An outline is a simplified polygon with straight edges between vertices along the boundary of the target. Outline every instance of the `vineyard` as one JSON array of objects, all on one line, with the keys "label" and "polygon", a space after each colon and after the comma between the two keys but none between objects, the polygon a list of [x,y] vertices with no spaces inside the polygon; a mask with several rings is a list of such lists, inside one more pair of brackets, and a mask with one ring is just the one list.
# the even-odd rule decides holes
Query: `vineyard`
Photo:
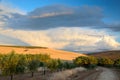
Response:
[{"label": "vineyard", "polygon": [[[82,56],[78,57],[71,61],[66,61],[58,59],[52,59],[49,55],[45,54],[17,54],[17,53],[13,51],[8,54],[0,54],[0,67],[1,73],[0,75],[3,76],[10,76],[10,79],[13,80],[15,75],[22,74],[26,74],[28,73],[30,77],[34,77],[34,73],[37,72],[41,71],[43,75],[47,75],[47,73],[60,72],[66,70],[72,69],[78,67],[84,67],[88,69],[92,69],[98,67],[96,66],[112,67],[120,68],[120,58],[115,60],[114,60],[107,58],[99,58],[91,56]],[[41,68],[41,70],[37,70],[39,69]]]}]

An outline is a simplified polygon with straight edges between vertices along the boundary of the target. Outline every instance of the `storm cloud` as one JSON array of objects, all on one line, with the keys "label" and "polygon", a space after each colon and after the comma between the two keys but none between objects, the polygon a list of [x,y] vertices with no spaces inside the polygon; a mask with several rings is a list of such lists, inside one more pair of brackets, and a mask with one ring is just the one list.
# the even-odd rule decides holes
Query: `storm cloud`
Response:
[{"label": "storm cloud", "polygon": [[5,6],[0,3],[0,44],[26,45],[39,46],[47,47],[51,48],[69,50],[69,51],[86,52],[91,52],[107,50],[119,50],[120,48],[120,43],[116,40],[116,36],[114,35],[109,35],[109,30],[113,30],[111,32],[111,34],[117,31],[118,32],[120,31],[120,27],[119,24],[112,24],[110,25],[105,23],[103,20],[105,17],[103,13],[104,9],[103,11],[100,7],[94,6],[84,6],[74,7],[62,5],[52,5],[34,9],[33,11],[27,13],[23,12],[20,10]]},{"label": "storm cloud", "polygon": [[86,6],[76,7],[72,7],[61,5],[52,5],[50,6],[49,6],[38,8],[28,13],[26,14],[28,15],[12,14],[11,13],[12,17],[12,18],[9,19],[8,24],[7,26],[14,29],[20,29],[37,30],[43,30],[53,28],[64,26],[71,27],[75,26],[82,27],[80,26],[84,27],[91,26],[95,27],[95,26],[99,27],[105,25],[105,24],[102,20],[104,16],[103,16],[101,8],[94,6]]},{"label": "storm cloud", "polygon": [[109,29],[113,30],[115,32],[119,32],[120,30],[120,23],[118,24],[112,24],[107,27]]},{"label": "storm cloud", "polygon": [[7,9],[1,5],[0,8],[0,26],[4,26],[4,28],[20,29],[23,30],[45,30],[53,28],[62,27],[62,26],[71,27],[75,26],[80,27],[87,27],[97,29],[107,29],[115,31],[120,31],[120,27],[118,23],[117,25],[113,23],[112,25],[109,24],[104,22],[103,20],[105,17],[105,15],[103,13],[104,9],[103,11],[100,7],[94,6],[84,6],[74,7],[62,5],[54,5],[46,6],[34,9],[33,11],[26,13],[19,11],[21,10],[13,9]]}]

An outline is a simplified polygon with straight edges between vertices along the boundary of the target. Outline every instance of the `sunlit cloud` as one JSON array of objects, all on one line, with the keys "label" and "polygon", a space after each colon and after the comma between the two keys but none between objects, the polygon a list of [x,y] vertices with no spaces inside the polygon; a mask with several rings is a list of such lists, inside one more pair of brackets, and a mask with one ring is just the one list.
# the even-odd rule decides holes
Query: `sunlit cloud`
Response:
[{"label": "sunlit cloud", "polygon": [[40,46],[58,49],[62,49],[71,51],[84,52],[91,52],[109,50],[119,50],[120,48],[120,43],[116,40],[116,36],[115,35],[111,35],[106,31],[110,29],[111,31],[111,33],[116,33],[113,31],[118,31],[119,33],[119,25],[117,25],[114,27],[115,25],[109,25],[105,24],[102,20],[104,17],[102,10],[103,11],[100,7],[94,6],[88,6],[72,7],[60,5],[52,5],[34,9],[33,11],[27,13],[17,8],[15,8],[8,4],[3,2],[0,2],[0,44],[22,45]]},{"label": "sunlit cloud", "polygon": [[19,40],[24,42],[30,45],[35,46],[42,46],[51,48],[62,49],[74,51],[78,51],[91,52],[107,50],[112,50],[119,49],[120,43],[119,43],[116,41],[114,36],[111,36],[104,31],[99,31],[98,33],[98,30],[80,28],[74,27],[75,28],[60,27],[62,28],[58,28],[46,30],[33,31],[17,30],[4,30],[0,31],[0,34],[3,34],[9,36],[13,38],[19,39]]}]

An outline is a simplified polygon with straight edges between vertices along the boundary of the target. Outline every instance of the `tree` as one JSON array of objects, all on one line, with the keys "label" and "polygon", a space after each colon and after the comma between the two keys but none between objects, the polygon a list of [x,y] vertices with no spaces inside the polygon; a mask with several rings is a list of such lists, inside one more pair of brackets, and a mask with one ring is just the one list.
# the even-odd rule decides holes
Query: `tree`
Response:
[{"label": "tree", "polygon": [[13,80],[13,76],[16,72],[16,67],[18,63],[18,57],[19,59],[18,54],[17,56],[13,50],[11,53],[3,56],[0,63],[1,64],[0,68],[1,66],[1,70],[3,75],[10,75],[11,76],[11,80]]},{"label": "tree", "polygon": [[98,58],[98,65],[100,66],[104,66],[109,67],[113,66],[114,62],[114,61],[106,57],[107,58]]},{"label": "tree", "polygon": [[27,63],[26,56],[24,55],[19,55],[19,58],[18,63],[16,67],[16,72],[17,74],[22,73],[24,73],[27,67]]},{"label": "tree", "polygon": [[65,69],[71,69],[76,67],[74,63],[66,61],[66,62],[63,63],[64,70]]},{"label": "tree", "polygon": [[73,60],[74,64],[78,66],[84,66],[84,68],[87,64],[88,66],[89,61],[88,57],[80,56],[81,57],[77,57],[77,58]]},{"label": "tree", "polygon": [[29,60],[28,67],[29,71],[30,70],[32,78],[34,75],[35,70],[36,71],[39,66],[39,63],[41,63],[37,60],[31,60],[30,62]]},{"label": "tree", "polygon": [[46,68],[50,60],[51,60],[50,55],[46,54],[36,54],[35,58],[39,61],[40,61],[40,63],[39,67],[43,67],[43,75],[47,74],[46,73]]},{"label": "tree", "polygon": [[52,71],[53,71],[57,70],[58,66],[59,65],[57,60],[56,59],[52,59],[48,62],[47,67]]},{"label": "tree", "polygon": [[23,73],[28,69],[32,74],[31,73],[32,78],[34,76],[34,72],[39,68],[37,67],[46,67],[46,65],[49,61],[51,59],[49,55],[35,54],[25,54],[27,55],[19,54],[15,54],[15,52],[13,51],[8,54],[0,54],[0,69],[3,75],[9,75],[11,76],[11,80],[13,79],[13,75],[16,74]]},{"label": "tree", "polygon": [[42,62],[46,63],[50,62],[48,61],[51,60],[50,55],[44,54],[36,54],[36,59],[37,59]]},{"label": "tree", "polygon": [[58,70],[61,71],[62,70],[64,66],[63,62],[59,59],[57,60],[58,64]]},{"label": "tree", "polygon": [[120,58],[114,61],[116,62],[114,63],[115,67],[120,68]]},{"label": "tree", "polygon": [[88,64],[87,68],[92,69],[96,67],[97,67],[98,62],[97,58],[93,57],[94,56],[89,56],[88,59]]}]

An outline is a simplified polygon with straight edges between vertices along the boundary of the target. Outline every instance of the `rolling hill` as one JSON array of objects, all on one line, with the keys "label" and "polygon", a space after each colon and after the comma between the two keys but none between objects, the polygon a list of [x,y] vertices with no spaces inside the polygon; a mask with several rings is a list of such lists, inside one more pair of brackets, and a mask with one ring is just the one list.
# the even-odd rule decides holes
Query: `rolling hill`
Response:
[{"label": "rolling hill", "polygon": [[79,56],[85,56],[87,55],[83,54],[72,52],[60,50],[50,49],[52,48],[43,47],[29,46],[5,46],[1,45],[0,48],[0,53],[2,53],[6,54],[12,52],[10,51],[14,51],[19,54],[40,54],[38,53],[43,54],[47,54],[51,56],[51,58],[53,58],[57,59],[58,58],[64,60],[71,60]]},{"label": "rolling hill", "polygon": [[89,54],[87,55],[98,57],[107,57],[111,59],[116,59],[120,58],[120,50],[113,50],[115,51],[110,51],[98,52]]}]

